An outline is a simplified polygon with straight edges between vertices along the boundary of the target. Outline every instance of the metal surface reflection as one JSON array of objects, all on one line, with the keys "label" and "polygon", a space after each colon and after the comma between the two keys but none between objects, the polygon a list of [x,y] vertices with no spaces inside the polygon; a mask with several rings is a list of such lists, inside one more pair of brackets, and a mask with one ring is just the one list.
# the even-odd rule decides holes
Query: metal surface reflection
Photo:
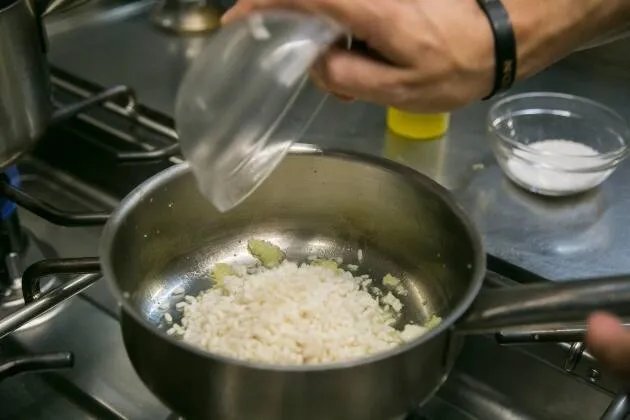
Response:
[{"label": "metal surface reflection", "polygon": [[151,22],[159,28],[180,35],[195,33],[209,32],[219,27],[220,13],[215,7],[204,0],[160,0],[156,5],[150,16]]},{"label": "metal surface reflection", "polygon": [[387,129],[385,136],[383,155],[388,158],[411,167],[428,176],[447,188],[452,189],[449,185],[448,173],[445,173],[445,156],[448,140],[448,133],[442,136],[433,139],[423,140],[414,140],[403,137]]},{"label": "metal surface reflection", "polygon": [[[610,202],[602,191],[597,190],[574,197],[562,198],[545,198],[526,192],[505,178],[501,179],[497,187],[490,183],[484,177],[502,176],[496,167],[489,169],[487,173],[478,177],[470,186],[470,199],[469,206],[474,218],[483,224],[486,235],[503,234],[501,239],[504,243],[511,242],[534,249],[541,254],[563,258],[587,257],[596,250],[608,247],[613,239],[613,233],[605,219]],[[519,225],[521,229],[517,237],[513,234]]]}]

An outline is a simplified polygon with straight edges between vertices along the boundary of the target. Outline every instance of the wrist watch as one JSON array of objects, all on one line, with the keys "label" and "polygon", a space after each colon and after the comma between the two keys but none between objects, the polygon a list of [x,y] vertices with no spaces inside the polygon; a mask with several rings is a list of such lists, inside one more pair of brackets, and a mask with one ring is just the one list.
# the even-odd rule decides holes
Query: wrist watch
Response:
[{"label": "wrist watch", "polygon": [[515,35],[511,21],[506,9],[500,0],[477,0],[478,4],[488,19],[492,30],[494,40],[495,62],[495,72],[493,89],[489,95],[483,99],[488,99],[510,88],[513,84],[515,80],[517,67],[517,55]]}]

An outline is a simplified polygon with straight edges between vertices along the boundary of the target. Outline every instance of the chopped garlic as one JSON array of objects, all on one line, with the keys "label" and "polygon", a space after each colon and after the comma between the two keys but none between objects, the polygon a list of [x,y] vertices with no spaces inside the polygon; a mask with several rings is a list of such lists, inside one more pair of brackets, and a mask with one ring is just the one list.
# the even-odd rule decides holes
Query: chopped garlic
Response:
[{"label": "chopped garlic", "polygon": [[432,316],[427,323],[425,323],[424,327],[430,330],[435,328],[441,324],[442,320],[442,318],[438,316],[434,315],[432,315]]},{"label": "chopped garlic", "polygon": [[403,341],[408,342],[413,340],[427,333],[430,330],[424,327],[412,324],[407,324],[404,328],[401,333],[401,337]]},{"label": "chopped garlic", "polygon": [[286,256],[279,247],[267,241],[254,239],[250,239],[248,242],[248,251],[257,259],[258,259],[265,268],[273,268],[279,266]]},{"label": "chopped garlic", "polygon": [[217,287],[221,287],[224,283],[224,279],[229,276],[236,276],[237,274],[233,267],[228,264],[222,263],[217,263],[214,267],[210,274],[211,279],[214,281]]},{"label": "chopped garlic", "polygon": [[402,282],[400,279],[390,274],[386,274],[382,281],[384,286],[396,287],[397,286]]},{"label": "chopped garlic", "polygon": [[310,264],[310,265],[315,266],[319,266],[330,269],[331,270],[336,271],[339,269],[338,264],[335,260],[331,260],[315,259]]}]

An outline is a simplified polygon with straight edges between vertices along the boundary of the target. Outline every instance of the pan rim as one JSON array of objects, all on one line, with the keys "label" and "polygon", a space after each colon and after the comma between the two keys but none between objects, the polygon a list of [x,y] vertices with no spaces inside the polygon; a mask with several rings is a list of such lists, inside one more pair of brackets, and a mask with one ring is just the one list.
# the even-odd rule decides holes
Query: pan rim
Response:
[{"label": "pan rim", "polygon": [[110,290],[128,316],[152,334],[172,345],[201,357],[245,368],[265,371],[290,373],[325,372],[360,367],[385,360],[397,356],[423,344],[452,329],[473,303],[481,289],[486,272],[486,257],[480,233],[464,210],[447,189],[425,175],[400,163],[381,157],[361,152],[343,150],[334,148],[325,148],[296,142],[290,149],[288,155],[308,155],[328,157],[373,165],[405,176],[410,182],[419,183],[428,188],[449,206],[462,223],[473,245],[473,256],[471,278],[465,295],[442,321],[438,327],[411,341],[397,346],[386,351],[346,361],[311,365],[283,365],[243,360],[208,351],[170,336],[146,320],[131,304],[117,285],[111,265],[111,247],[119,227],[131,211],[151,192],[156,190],[182,173],[191,172],[187,162],[176,164],[156,174],[139,185],[124,198],[108,220],[104,228],[99,245],[99,253],[103,274]]}]

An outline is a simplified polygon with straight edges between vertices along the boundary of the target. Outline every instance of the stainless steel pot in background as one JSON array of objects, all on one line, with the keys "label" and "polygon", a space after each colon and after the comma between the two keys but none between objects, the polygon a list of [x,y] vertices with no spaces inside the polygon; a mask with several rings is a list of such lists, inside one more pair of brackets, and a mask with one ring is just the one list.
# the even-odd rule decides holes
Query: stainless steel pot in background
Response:
[{"label": "stainless steel pot in background", "polygon": [[61,110],[55,110],[52,102],[48,66],[46,57],[47,42],[42,19],[45,14],[51,13],[58,8],[65,7],[78,0],[58,0],[50,3],[46,0],[0,0],[0,169],[4,169],[27,151],[32,148],[50,124],[64,120],[75,115],[88,107],[119,96],[128,96],[130,103],[134,102],[132,93],[128,88],[121,86],[113,88]]},{"label": "stainless steel pot in background", "polygon": [[49,94],[50,90],[45,53],[45,45],[40,20],[34,5],[26,0],[18,0],[11,2],[4,1],[5,7],[0,10],[0,167],[4,168],[32,146],[43,133],[47,126],[53,110]]}]

